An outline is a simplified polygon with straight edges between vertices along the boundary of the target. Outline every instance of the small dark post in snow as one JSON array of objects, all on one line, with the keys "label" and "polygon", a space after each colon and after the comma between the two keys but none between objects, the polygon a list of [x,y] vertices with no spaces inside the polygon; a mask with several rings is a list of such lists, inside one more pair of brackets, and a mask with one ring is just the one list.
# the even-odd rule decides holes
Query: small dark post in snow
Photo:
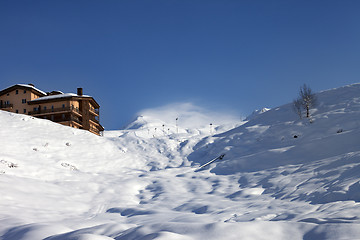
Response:
[{"label": "small dark post in snow", "polygon": [[176,125],[177,135],[178,133],[178,116],[176,119]]}]

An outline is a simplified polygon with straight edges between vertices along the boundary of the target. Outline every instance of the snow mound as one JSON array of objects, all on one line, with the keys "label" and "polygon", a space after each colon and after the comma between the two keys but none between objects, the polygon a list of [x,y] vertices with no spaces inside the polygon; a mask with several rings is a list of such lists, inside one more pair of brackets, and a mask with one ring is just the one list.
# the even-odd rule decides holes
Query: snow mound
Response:
[{"label": "snow mound", "polygon": [[[264,193],[271,194],[274,198],[309,201],[314,204],[349,200],[360,201],[360,194],[355,193],[359,187],[360,153],[359,137],[360,133],[360,83],[341,88],[322,92],[316,95],[319,102],[317,107],[313,109],[310,119],[300,119],[292,110],[291,104],[284,105],[261,114],[239,127],[213,137],[210,143],[205,139],[196,146],[196,150],[188,157],[191,162],[202,164],[218,154],[226,154],[224,160],[213,164],[211,172],[218,174],[227,174],[244,173],[241,183],[242,188],[261,183],[262,187],[266,189]],[[261,177],[255,177],[254,172],[261,172]],[[287,183],[280,184],[285,178]]]}]

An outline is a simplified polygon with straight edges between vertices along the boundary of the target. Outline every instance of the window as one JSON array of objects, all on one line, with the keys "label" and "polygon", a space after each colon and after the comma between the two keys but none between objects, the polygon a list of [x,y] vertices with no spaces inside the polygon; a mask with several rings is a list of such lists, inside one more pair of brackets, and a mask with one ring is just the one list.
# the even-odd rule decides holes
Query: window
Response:
[{"label": "window", "polygon": [[9,96],[9,93],[7,93],[7,96]]},{"label": "window", "polygon": [[37,108],[35,107],[34,106],[33,111],[37,111]]},{"label": "window", "polygon": [[48,107],[44,106],[44,110],[48,109],[46,108]]},{"label": "window", "polygon": [[62,104],[62,108],[65,108],[65,104]]},{"label": "window", "polygon": [[22,99],[22,102],[23,104],[26,103],[26,99]]},{"label": "window", "polygon": [[24,95],[26,92],[26,90],[24,90]]},{"label": "window", "polygon": [[65,119],[65,114],[62,114],[62,119]]},{"label": "window", "polygon": [[16,113],[19,113],[19,110],[16,110]]},{"label": "window", "polygon": [[23,113],[26,113],[26,109],[25,110],[24,108]]},{"label": "window", "polygon": [[18,90],[16,90],[16,94],[18,94]]}]

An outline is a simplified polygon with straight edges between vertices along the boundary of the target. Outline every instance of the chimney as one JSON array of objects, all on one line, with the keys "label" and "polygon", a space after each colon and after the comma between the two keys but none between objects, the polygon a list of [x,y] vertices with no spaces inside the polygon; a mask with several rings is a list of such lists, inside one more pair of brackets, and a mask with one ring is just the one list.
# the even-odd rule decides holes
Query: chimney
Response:
[{"label": "chimney", "polygon": [[82,96],[83,94],[83,88],[77,88],[77,95]]},{"label": "chimney", "polygon": [[35,85],[31,83],[27,84],[33,87],[35,87]]}]

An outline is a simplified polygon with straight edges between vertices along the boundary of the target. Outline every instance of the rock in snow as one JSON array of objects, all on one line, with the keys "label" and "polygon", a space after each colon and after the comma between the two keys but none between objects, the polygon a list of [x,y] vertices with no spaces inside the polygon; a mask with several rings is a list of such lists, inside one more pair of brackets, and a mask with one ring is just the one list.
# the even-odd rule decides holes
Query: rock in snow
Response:
[{"label": "rock in snow", "polygon": [[[318,105],[311,113],[311,119],[299,119],[290,104],[258,112],[234,127],[222,127],[190,129],[143,115],[123,130],[105,132],[105,137],[99,137],[85,131],[65,127],[46,120],[0,111],[0,146],[0,187],[2,191],[0,205],[0,235],[3,240],[116,239],[269,239],[360,239],[360,83],[318,93]],[[202,168],[198,167],[222,155],[225,156]]]}]

